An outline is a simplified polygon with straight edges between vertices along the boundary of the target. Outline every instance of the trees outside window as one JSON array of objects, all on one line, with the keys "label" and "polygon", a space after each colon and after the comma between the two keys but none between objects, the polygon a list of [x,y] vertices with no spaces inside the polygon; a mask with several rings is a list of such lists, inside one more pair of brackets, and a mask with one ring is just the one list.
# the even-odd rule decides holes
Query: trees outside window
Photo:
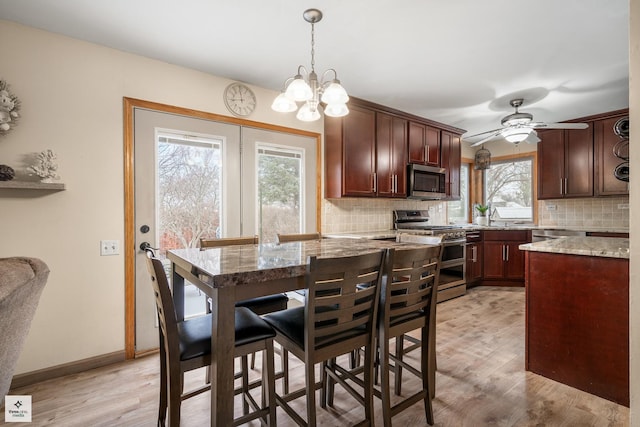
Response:
[{"label": "trees outside window", "polygon": [[491,205],[492,220],[533,221],[533,158],[521,158],[516,160],[492,162],[491,168],[485,171],[484,189],[485,193],[485,204]]}]

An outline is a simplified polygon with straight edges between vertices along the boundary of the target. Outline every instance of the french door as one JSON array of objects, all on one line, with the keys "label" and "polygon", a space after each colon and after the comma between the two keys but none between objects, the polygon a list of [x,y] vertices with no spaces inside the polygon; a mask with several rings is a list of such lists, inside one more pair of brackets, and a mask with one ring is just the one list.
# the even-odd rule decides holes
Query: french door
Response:
[{"label": "french door", "polygon": [[[274,241],[277,233],[293,233],[317,230],[316,187],[317,137],[299,135],[143,108],[133,108],[134,204],[134,242],[135,252],[133,281],[135,303],[133,307],[135,353],[143,353],[158,346],[158,335],[155,304],[143,253],[138,247],[147,242],[162,258],[168,249],[197,247],[200,237],[225,237],[258,234],[263,242]],[[185,288],[186,315],[195,316],[205,312],[206,299],[194,286]]]}]

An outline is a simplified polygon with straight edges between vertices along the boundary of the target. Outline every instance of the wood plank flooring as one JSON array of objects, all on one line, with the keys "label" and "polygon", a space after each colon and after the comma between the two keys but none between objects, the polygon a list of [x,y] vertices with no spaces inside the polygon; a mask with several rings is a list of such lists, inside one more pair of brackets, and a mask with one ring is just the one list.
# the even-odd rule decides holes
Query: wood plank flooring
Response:
[{"label": "wood plank flooring", "polygon": [[[629,426],[629,409],[524,370],[524,288],[479,287],[468,290],[468,295],[438,304],[437,344],[438,364],[436,397],[433,404],[436,426]],[[33,395],[33,426],[155,426],[159,380],[158,373],[159,366],[157,354],[134,360],[13,390],[10,394]],[[351,425],[361,419],[362,411],[351,397],[338,386],[336,390],[336,407],[329,410],[318,409],[318,424],[329,426]],[[186,427],[209,425],[209,393],[183,402],[182,425]],[[393,419],[395,425],[406,427],[426,425],[422,404],[417,404]],[[302,386],[302,366],[291,357],[292,387]],[[403,391],[409,394],[418,384],[409,373],[404,373]],[[189,374],[187,384],[198,384],[205,376],[201,370]],[[278,408],[278,425],[287,427],[295,424]],[[300,413],[305,414],[305,401],[294,402]],[[381,407],[376,400],[377,417],[381,419]],[[0,426],[5,418],[0,413]]]}]

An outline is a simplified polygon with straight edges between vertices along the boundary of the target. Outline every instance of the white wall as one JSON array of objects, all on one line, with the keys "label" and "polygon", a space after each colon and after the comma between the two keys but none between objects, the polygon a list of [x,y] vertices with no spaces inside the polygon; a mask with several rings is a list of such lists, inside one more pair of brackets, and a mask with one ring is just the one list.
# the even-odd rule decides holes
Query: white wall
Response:
[{"label": "white wall", "polygon": [[[16,372],[23,373],[124,349],[124,255],[100,257],[99,242],[102,238],[124,240],[123,143],[123,97],[130,97],[226,115],[222,94],[229,80],[0,20],[1,78],[7,81],[22,103],[20,123],[9,134],[0,139],[0,164],[8,164],[19,172],[24,169],[24,156],[50,148],[58,154],[60,176],[67,187],[66,191],[35,197],[23,191],[0,190],[0,257],[27,256],[42,258],[49,266],[51,273],[43,294]],[[305,126],[292,115],[281,115],[272,111],[269,106],[277,93],[254,86],[259,105],[250,120],[322,132],[322,121]]]},{"label": "white wall", "polygon": [[[630,149],[630,162],[634,167],[630,189],[630,212],[636,213],[640,211],[640,186],[636,177],[640,163],[640,149],[636,141],[640,141],[640,0],[630,0],[630,134],[631,138]],[[640,309],[640,251],[640,219],[630,221],[631,248],[630,277],[630,375],[631,411],[631,426],[640,426]],[[633,213],[629,216],[633,219]]]}]

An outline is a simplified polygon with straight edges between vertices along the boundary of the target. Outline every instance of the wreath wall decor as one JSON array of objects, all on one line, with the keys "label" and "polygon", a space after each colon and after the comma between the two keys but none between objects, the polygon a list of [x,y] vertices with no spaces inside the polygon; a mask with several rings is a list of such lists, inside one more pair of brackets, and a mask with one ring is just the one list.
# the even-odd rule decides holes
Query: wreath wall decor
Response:
[{"label": "wreath wall decor", "polygon": [[10,92],[8,83],[4,80],[0,80],[0,135],[5,135],[15,126],[19,118],[20,102],[16,96]]}]

